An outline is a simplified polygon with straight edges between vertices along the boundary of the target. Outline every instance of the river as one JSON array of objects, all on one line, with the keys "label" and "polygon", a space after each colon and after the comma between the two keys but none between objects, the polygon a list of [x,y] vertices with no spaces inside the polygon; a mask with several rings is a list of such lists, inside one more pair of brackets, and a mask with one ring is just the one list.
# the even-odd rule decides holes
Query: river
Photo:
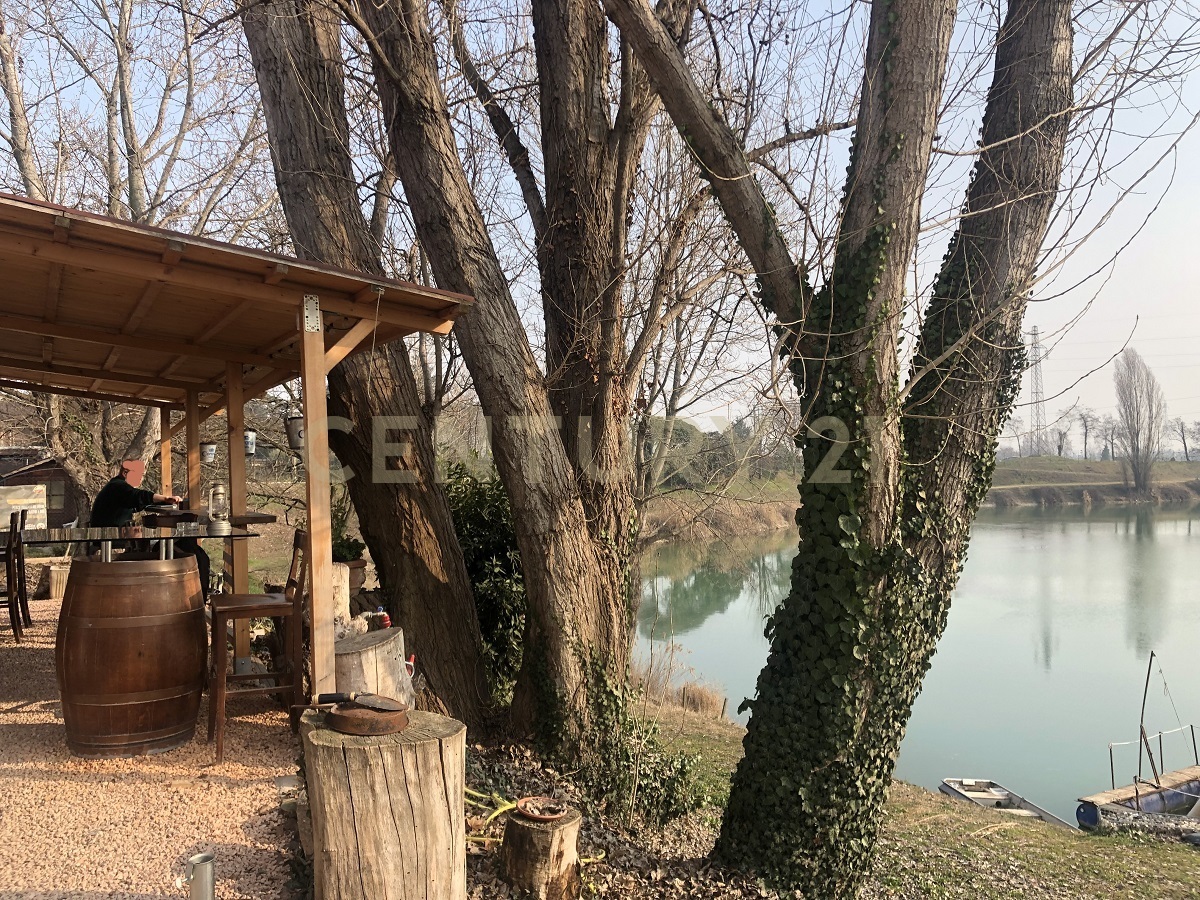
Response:
[{"label": "river", "polygon": [[[1150,733],[1200,722],[1200,680],[1197,676],[1200,632],[1200,507],[983,511],[974,527],[970,550],[942,640],[913,711],[896,770],[897,777],[933,789],[948,776],[992,778],[1073,823],[1076,798],[1110,787],[1108,743],[1135,739],[1150,650],[1157,652],[1145,716]],[[731,716],[743,697],[751,696],[767,651],[762,621],[786,593],[795,539],[787,533],[768,538],[661,546],[643,562],[643,598],[638,625],[638,656],[664,660],[666,645],[675,643],[681,675],[712,684],[728,696]],[[1167,768],[1193,764],[1191,736],[1187,733],[1163,738]],[[1129,783],[1138,766],[1136,747],[1116,749],[1117,784]]]}]

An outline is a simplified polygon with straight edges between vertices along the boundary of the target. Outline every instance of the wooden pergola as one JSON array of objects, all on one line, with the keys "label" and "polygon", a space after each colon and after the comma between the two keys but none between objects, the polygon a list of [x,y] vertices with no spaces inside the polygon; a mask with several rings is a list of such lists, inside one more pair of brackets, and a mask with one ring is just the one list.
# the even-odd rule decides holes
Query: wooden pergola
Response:
[{"label": "wooden pergola", "polygon": [[[201,497],[200,424],[211,415],[227,409],[231,514],[246,514],[246,470],[243,452],[244,403],[289,380],[301,378],[311,585],[313,692],[333,691],[334,657],[329,454],[325,375],[348,355],[382,345],[415,331],[448,334],[456,317],[470,307],[471,298],[410,283],[378,278],[0,193],[0,260],[4,281],[0,294],[0,386],[154,407],[160,409],[162,490],[172,494],[171,438],[183,430],[187,449],[187,493],[194,507]],[[246,542],[233,540],[233,592],[249,590]],[[248,653],[248,634],[238,635],[236,657]]]}]

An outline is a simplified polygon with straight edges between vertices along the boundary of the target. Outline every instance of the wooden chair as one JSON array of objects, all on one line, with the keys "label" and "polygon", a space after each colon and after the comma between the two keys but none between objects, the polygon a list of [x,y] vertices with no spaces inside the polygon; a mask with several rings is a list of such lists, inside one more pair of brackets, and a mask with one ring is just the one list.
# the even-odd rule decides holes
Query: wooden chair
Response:
[{"label": "wooden chair", "polygon": [[[278,694],[287,703],[293,730],[299,721],[293,706],[303,703],[303,600],[307,564],[306,557],[307,533],[298,530],[294,537],[292,560],[284,592],[280,594],[213,594],[210,599],[212,618],[212,674],[210,684],[208,741],[216,740],[216,761],[222,761],[226,702],[229,698]],[[276,628],[284,625],[283,648],[283,668],[265,673],[229,674],[228,626],[236,620],[273,617]],[[229,689],[228,684],[265,680],[274,681],[270,686]]]},{"label": "wooden chair", "polygon": [[21,537],[21,532],[24,527],[27,510],[18,510],[10,514],[10,526],[5,547],[0,552],[5,568],[5,584],[4,595],[7,601],[10,621],[15,641],[22,641],[24,628],[32,625],[28,603],[28,596],[25,569],[24,547]]}]

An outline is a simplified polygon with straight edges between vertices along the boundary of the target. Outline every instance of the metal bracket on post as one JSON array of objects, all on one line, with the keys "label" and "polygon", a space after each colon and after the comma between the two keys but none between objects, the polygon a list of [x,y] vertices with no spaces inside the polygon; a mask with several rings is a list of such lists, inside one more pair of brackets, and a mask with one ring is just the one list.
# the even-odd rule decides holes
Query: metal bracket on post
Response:
[{"label": "metal bracket on post", "polygon": [[321,333],[323,325],[319,296],[306,294],[303,300],[303,319],[302,324],[304,332],[313,333]]}]

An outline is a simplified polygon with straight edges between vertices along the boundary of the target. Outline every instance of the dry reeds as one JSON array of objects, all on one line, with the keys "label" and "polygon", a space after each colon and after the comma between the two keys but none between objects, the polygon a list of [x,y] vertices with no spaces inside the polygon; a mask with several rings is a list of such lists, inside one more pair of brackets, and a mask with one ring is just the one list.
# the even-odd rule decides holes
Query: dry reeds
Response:
[{"label": "dry reeds", "polygon": [[711,718],[724,718],[727,707],[727,699],[720,690],[706,683],[679,677],[687,670],[677,662],[681,648],[676,643],[657,644],[648,658],[637,659],[632,663],[630,674],[631,683],[651,702],[661,706],[671,706],[690,711]]},{"label": "dry reeds", "polygon": [[727,704],[727,698],[718,690],[710,685],[697,682],[686,682],[677,688],[674,694],[674,704],[679,707],[705,716],[709,718],[720,718],[724,716]]}]

